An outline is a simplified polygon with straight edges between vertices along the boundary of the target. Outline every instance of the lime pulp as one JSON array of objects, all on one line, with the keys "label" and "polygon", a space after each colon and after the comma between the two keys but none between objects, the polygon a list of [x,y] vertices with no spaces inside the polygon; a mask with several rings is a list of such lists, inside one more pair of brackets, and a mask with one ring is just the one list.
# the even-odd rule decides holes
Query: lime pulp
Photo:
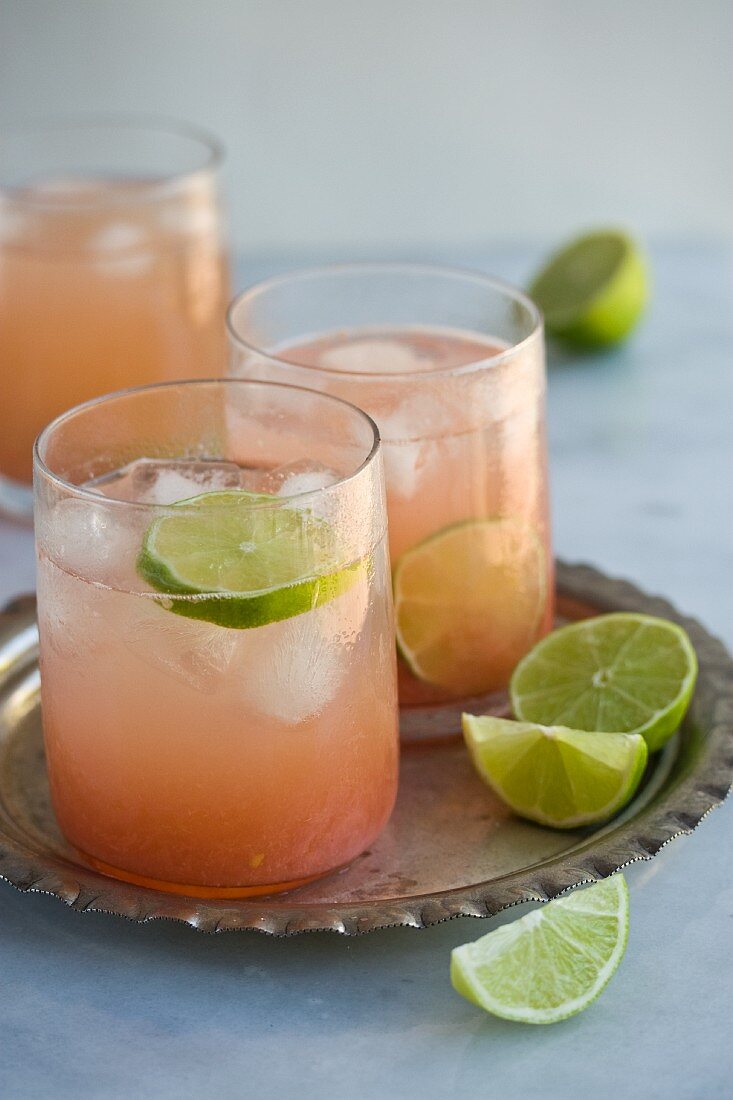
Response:
[{"label": "lime pulp", "polygon": [[273,504],[277,498],[235,490],[207,493],[176,503],[162,516],[154,520],[147,529],[137,563],[138,573],[156,590],[170,596],[196,597],[171,601],[166,607],[177,614],[237,629],[253,628],[299,615],[324,604],[351,587],[363,562],[339,567],[339,548],[331,526],[306,510]]},{"label": "lime pulp", "polygon": [[645,741],[640,735],[619,733],[593,733],[556,726],[548,727],[487,716],[481,717],[464,714],[463,719],[464,737],[475,767],[481,777],[516,814],[540,824],[558,828],[575,828],[605,821],[619,811],[634,795],[644,773],[648,753]]},{"label": "lime pulp", "polygon": [[697,676],[697,658],[686,632],[676,624],[663,619],[636,613],[612,613],[577,622],[556,631],[538,643],[519,663],[509,683],[512,706],[516,719],[548,726],[560,725],[589,731],[642,734],[650,751],[657,751],[677,729],[689,705]]},{"label": "lime pulp", "polygon": [[552,901],[509,924],[499,927],[476,941],[454,949],[451,958],[451,981],[457,992],[489,1013],[510,1020],[531,1024],[555,1023],[583,1011],[598,997],[616,971],[625,952],[628,937],[629,915],[628,888],[622,874],[616,874],[607,879]]},{"label": "lime pulp", "polygon": [[542,541],[531,528],[512,518],[489,518],[464,521],[444,528],[405,552],[397,561],[393,574],[397,639],[400,652],[417,678],[459,694],[470,694],[503,688],[517,662],[537,636],[546,605],[546,558]]}]

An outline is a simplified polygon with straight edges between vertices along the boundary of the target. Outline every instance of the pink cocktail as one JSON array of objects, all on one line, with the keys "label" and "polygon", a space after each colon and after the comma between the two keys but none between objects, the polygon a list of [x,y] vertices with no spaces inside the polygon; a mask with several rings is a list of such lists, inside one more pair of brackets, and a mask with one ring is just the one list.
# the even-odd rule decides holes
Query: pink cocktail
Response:
[{"label": "pink cocktail", "polygon": [[159,888],[201,895],[263,893],[310,880],[351,860],[375,838],[391,813],[397,782],[396,689],[381,455],[369,418],[338,400],[288,387],[231,381],[148,387],[91,403],[60,417],[39,439],[36,466],[36,510],[43,725],[54,808],[64,835],[88,862],[108,873]]},{"label": "pink cocktail", "polygon": [[0,175],[0,361],[5,395],[0,408],[0,507],[22,511],[30,492],[33,441],[43,426],[66,409],[95,396],[129,386],[162,380],[221,375],[225,362],[224,313],[229,287],[216,176],[219,154],[216,144],[194,131],[95,120],[28,129],[5,137]]},{"label": "pink cocktail", "polygon": [[517,662],[549,628],[552,620],[552,572],[546,468],[544,347],[541,319],[533,304],[519,292],[482,275],[411,265],[369,264],[319,269],[277,278],[248,290],[234,302],[229,314],[233,372],[241,376],[297,382],[349,399],[375,417],[382,435],[387,486],[391,559],[394,570],[400,664],[400,697],[403,704],[427,704],[504,689]]}]

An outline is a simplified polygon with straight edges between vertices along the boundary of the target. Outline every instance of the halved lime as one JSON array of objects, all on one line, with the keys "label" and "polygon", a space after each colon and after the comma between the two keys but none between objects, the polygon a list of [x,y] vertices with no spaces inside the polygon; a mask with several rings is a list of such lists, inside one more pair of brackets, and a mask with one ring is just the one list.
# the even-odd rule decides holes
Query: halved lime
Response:
[{"label": "halved lime", "polygon": [[305,510],[267,505],[276,498],[236,490],[206,493],[174,504],[166,514],[154,520],[146,532],[137,564],[138,573],[157,591],[171,595],[193,596],[197,599],[172,601],[168,608],[177,614],[239,629],[260,626],[302,614],[338,596],[353,584],[362,562],[337,569],[338,549],[331,526]]},{"label": "halved lime", "polygon": [[533,1024],[548,1024],[563,1020],[584,1010],[598,997],[617,969],[625,951],[628,937],[629,911],[628,887],[622,874],[615,874],[610,878],[552,901],[509,924],[499,927],[476,941],[453,949],[451,957],[451,981],[457,992],[491,1014],[510,1020]]},{"label": "halved lime", "polygon": [[514,666],[536,637],[546,604],[546,561],[542,542],[533,529],[512,518],[470,520],[449,526],[404,553],[394,568],[394,584],[397,638],[400,651],[417,678],[460,694],[490,691],[505,685]]},{"label": "halved lime", "polygon": [[648,752],[643,736],[623,733],[593,733],[557,726],[550,727],[486,716],[481,717],[464,714],[462,720],[464,735],[473,762],[480,776],[517,814],[530,820],[557,828],[574,828],[607,820],[626,804],[637,789],[645,768]]},{"label": "halved lime", "polygon": [[531,283],[528,292],[543,311],[547,332],[580,345],[608,346],[620,341],[634,328],[647,302],[649,295],[647,268],[640,248],[628,235],[617,230],[603,230],[582,236],[555,253]]},{"label": "halved lime", "polygon": [[651,752],[660,748],[678,727],[689,705],[697,675],[697,658],[685,630],[670,621],[637,613],[613,613],[574,623],[556,631],[538,643],[519,663],[509,683],[514,716],[524,721],[552,725],[564,725],[581,730],[637,733],[643,735]]}]

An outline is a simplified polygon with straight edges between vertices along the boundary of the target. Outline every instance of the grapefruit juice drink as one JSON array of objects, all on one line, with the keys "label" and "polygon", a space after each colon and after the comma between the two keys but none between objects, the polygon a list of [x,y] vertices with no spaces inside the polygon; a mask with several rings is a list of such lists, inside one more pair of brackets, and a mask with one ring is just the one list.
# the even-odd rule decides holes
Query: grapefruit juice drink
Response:
[{"label": "grapefruit juice drink", "polygon": [[[89,863],[110,874],[167,890],[222,896],[267,892],[305,882],[351,860],[377,836],[392,810],[397,778],[396,701],[392,614],[380,455],[369,418],[339,401],[287,387],[231,382],[147,388],[103,400],[62,417],[40,438],[37,462],[38,587],[44,733],[54,808],[64,835]],[[105,453],[88,452],[88,440],[101,430]],[[151,454],[148,427],[158,421],[157,445]],[[321,423],[320,442],[313,439],[310,422]]]},{"label": "grapefruit juice drink", "polygon": [[6,153],[0,185],[0,357],[7,399],[0,409],[0,504],[23,506],[22,486],[31,482],[33,440],[42,427],[62,411],[99,394],[151,381],[222,374],[226,354],[222,326],[228,287],[215,174],[218,151],[212,143],[186,131],[147,130],[121,123],[90,123],[27,131],[1,143]]},{"label": "grapefruit juice drink", "polygon": [[504,689],[516,663],[550,627],[552,614],[552,565],[548,511],[544,409],[545,388],[542,325],[536,309],[521,293],[483,276],[402,265],[356,265],[295,274],[258,285],[236,300],[230,311],[233,370],[240,375],[300,382],[349,399],[376,418],[383,440],[400,659],[400,699],[403,704],[431,704]]}]

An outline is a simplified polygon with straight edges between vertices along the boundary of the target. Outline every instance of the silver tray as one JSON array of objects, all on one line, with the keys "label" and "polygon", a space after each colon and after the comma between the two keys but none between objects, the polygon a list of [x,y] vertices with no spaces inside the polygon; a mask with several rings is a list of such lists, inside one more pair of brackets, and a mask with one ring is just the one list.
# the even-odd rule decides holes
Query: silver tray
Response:
[{"label": "silver tray", "polygon": [[[399,798],[391,823],[376,843],[345,870],[287,894],[253,899],[206,900],[171,895],[117,881],[80,865],[60,834],[50,806],[40,723],[37,636],[32,595],[15,600],[0,616],[0,876],[20,890],[53,894],[75,909],[102,911],[140,922],[162,918],[179,920],[206,932],[251,929],[282,936],[313,930],[355,934],[390,926],[426,927],[457,916],[485,917],[523,901],[548,899],[580,883],[602,878],[635,861],[653,857],[670,839],[693,830],[705,815],[726,797],[733,779],[733,662],[721,643],[695,621],[681,616],[667,601],[647,595],[626,581],[612,579],[587,566],[558,564],[558,605],[564,618],[579,618],[610,610],[636,610],[671,618],[687,628],[699,657],[700,673],[694,699],[681,731],[651,763],[640,792],[620,816],[601,828],[559,833],[515,819],[473,774],[461,742],[455,739],[422,741],[407,745],[403,751]],[[458,707],[442,711],[443,733],[455,732]],[[410,732],[421,722],[413,710],[409,717]]]}]

